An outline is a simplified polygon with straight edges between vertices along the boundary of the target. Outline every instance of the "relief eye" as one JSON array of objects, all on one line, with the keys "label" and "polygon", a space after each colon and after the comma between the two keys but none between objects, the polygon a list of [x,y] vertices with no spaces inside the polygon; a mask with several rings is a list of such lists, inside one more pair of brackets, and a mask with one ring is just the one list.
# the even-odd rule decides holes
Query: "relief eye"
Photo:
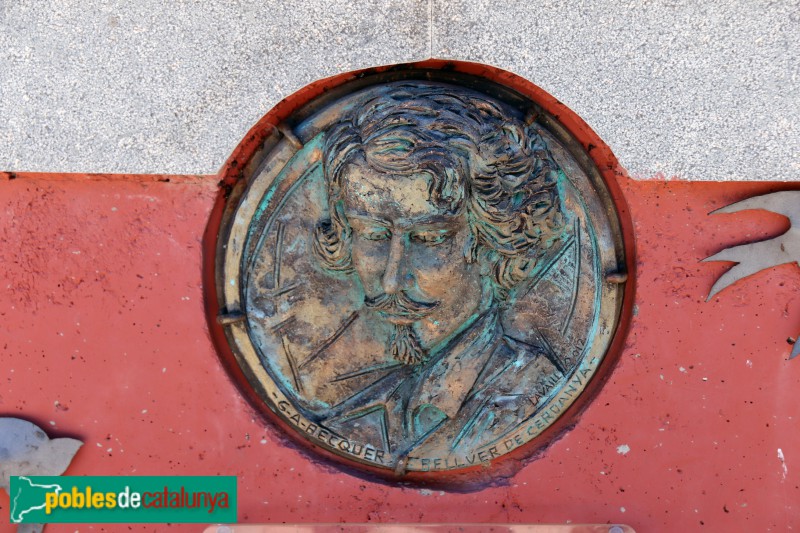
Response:
[{"label": "relief eye", "polygon": [[426,231],[414,232],[411,236],[411,240],[425,244],[430,246],[434,246],[442,243],[449,239],[452,235],[451,233],[445,230],[441,230],[439,231]]},{"label": "relief eye", "polygon": [[391,233],[388,229],[384,228],[369,228],[364,230],[361,234],[365,239],[373,241],[379,241],[386,240],[391,238]]}]

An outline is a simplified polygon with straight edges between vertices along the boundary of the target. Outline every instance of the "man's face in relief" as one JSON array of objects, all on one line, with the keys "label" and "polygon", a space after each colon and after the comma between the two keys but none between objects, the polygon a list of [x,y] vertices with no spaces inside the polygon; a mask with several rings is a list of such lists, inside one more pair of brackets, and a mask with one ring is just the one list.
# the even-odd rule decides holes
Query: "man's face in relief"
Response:
[{"label": "man's face in relief", "polygon": [[482,296],[479,262],[467,263],[465,252],[470,233],[464,208],[456,214],[445,213],[429,201],[430,175],[424,172],[401,175],[379,172],[370,168],[360,157],[344,168],[342,197],[345,217],[352,230],[352,265],[363,286],[366,306],[401,331],[410,329],[424,348],[428,349],[453,333],[479,308]]}]

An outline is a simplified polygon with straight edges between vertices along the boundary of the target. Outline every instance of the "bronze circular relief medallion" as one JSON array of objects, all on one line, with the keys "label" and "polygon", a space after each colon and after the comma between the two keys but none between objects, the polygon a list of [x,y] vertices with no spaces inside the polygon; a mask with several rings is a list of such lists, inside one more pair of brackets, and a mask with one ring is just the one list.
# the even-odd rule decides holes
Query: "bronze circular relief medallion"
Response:
[{"label": "bronze circular relief medallion", "polygon": [[219,236],[216,276],[221,325],[238,363],[260,399],[298,435],[352,463],[399,474],[462,469],[488,464],[537,438],[573,404],[603,361],[616,330],[624,287],[625,258],[619,222],[609,193],[594,164],[564,127],[535,102],[508,87],[476,76],[436,70],[405,69],[361,76],[305,103],[268,136],[244,173],[239,190],[230,198]]}]

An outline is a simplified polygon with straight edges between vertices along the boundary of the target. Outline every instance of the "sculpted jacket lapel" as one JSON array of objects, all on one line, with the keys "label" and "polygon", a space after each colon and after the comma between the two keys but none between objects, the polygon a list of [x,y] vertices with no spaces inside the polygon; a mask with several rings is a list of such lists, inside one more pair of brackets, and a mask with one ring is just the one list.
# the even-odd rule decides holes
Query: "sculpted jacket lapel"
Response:
[{"label": "sculpted jacket lapel", "polygon": [[341,404],[331,409],[332,415],[322,423],[332,430],[392,452],[404,454],[424,440],[443,424],[456,418],[460,409],[502,338],[497,309],[490,309],[449,342],[430,362],[422,367],[401,367],[367,387]]}]

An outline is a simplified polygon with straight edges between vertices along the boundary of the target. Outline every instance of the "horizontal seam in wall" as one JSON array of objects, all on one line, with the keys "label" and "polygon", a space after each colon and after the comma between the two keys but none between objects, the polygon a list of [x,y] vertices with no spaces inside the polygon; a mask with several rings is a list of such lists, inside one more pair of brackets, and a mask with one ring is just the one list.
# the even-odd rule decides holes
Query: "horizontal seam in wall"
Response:
[{"label": "horizontal seam in wall", "polygon": [[202,185],[218,182],[220,178],[215,174],[189,174],[185,175],[175,174],[125,174],[103,173],[56,173],[34,172],[0,172],[0,181],[13,180],[17,179],[24,180],[80,182],[94,181],[105,182],[162,183],[189,185],[195,184]]}]

